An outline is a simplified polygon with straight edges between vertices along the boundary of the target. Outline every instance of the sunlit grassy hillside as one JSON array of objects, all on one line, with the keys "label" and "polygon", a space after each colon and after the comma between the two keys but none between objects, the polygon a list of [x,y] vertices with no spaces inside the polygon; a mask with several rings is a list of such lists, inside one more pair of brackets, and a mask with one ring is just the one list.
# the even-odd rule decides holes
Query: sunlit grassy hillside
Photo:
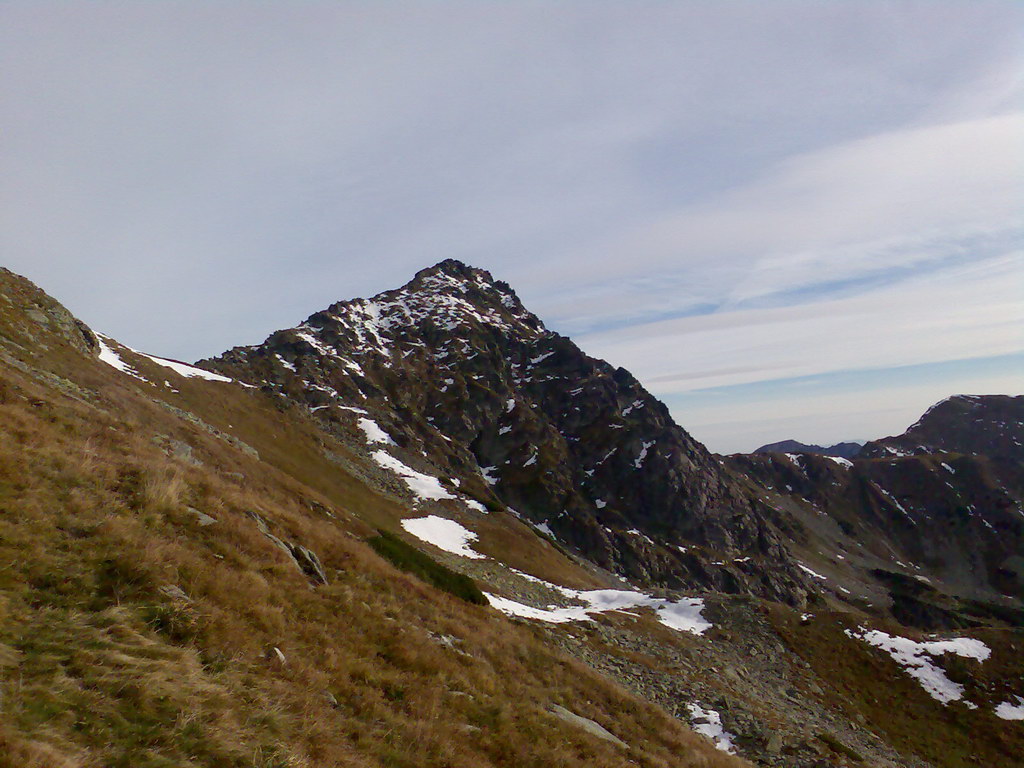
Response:
[{"label": "sunlit grassy hillside", "polygon": [[[391,526],[403,509],[337,464],[324,461],[324,437],[298,414],[276,407],[270,396],[235,385],[187,379],[155,366],[143,382],[96,361],[86,336],[62,309],[25,281],[4,272],[0,292],[0,765],[20,768],[186,766],[740,766],[661,711],[545,645],[540,634],[399,571],[364,541]],[[556,703],[598,722],[630,746],[624,748],[557,719],[547,710]],[[304,572],[286,550],[290,545],[314,553],[327,583]],[[533,569],[579,582],[569,562],[547,554]],[[512,557],[530,559],[526,546],[511,546]]]}]

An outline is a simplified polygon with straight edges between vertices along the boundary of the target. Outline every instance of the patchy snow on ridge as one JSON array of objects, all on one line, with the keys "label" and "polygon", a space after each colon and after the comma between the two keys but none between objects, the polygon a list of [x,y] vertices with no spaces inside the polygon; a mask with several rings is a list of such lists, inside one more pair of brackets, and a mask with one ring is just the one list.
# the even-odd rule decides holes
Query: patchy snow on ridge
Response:
[{"label": "patchy snow on ridge", "polygon": [[465,506],[481,514],[489,514],[489,511],[485,505],[473,499],[464,497],[460,497],[460,499]]},{"label": "patchy snow on ridge", "polygon": [[545,521],[538,524],[534,524],[533,527],[540,531],[551,538],[555,539],[559,538],[554,534],[547,521]]},{"label": "patchy snow on ridge", "polygon": [[234,379],[183,363],[154,356],[132,349],[132,352],[148,359],[156,364],[170,369],[182,376],[189,378],[199,378],[210,381],[233,383]]},{"label": "patchy snow on ridge", "polygon": [[360,417],[357,422],[359,427],[365,434],[367,442],[371,444],[380,443],[388,445],[395,445],[394,441],[389,434],[382,429],[374,420],[366,417]]},{"label": "patchy snow on ridge", "polygon": [[457,498],[443,487],[437,478],[423,473],[417,472],[383,450],[377,450],[370,455],[379,465],[400,475],[413,494],[420,500],[431,500],[454,499]]},{"label": "patchy snow on ridge", "polygon": [[[252,386],[218,374],[181,362],[157,357],[126,346],[120,345],[132,353],[145,358],[156,364],[169,369],[186,378],[198,378],[211,381],[241,384],[247,388]],[[106,341],[115,342],[111,338],[101,334],[97,334],[97,338],[100,348],[99,359],[103,362],[122,372],[144,381],[148,381],[135,369],[123,360]]]},{"label": "patchy snow on ridge", "polygon": [[658,620],[664,625],[672,629],[689,632],[699,635],[714,626],[702,616],[704,601],[699,598],[682,598],[676,601],[668,601],[657,607]]},{"label": "patchy snow on ridge", "polygon": [[823,575],[816,572],[807,566],[801,563],[797,562],[797,566],[802,570],[812,576],[818,579],[823,580],[827,580],[827,577]]},{"label": "patchy snow on ridge", "polygon": [[825,455],[824,458],[825,458],[848,469],[854,466],[853,462],[848,459],[842,457]]},{"label": "patchy snow on ridge", "polygon": [[689,711],[693,730],[711,739],[717,749],[732,754],[734,754],[733,735],[725,731],[722,725],[720,714],[712,709],[704,709],[695,703],[691,703],[686,706]]},{"label": "patchy snow on ridge", "polygon": [[642,443],[640,452],[634,463],[635,468],[639,469],[641,468],[650,448],[654,445],[655,441],[644,441]]},{"label": "patchy snow on ridge", "polygon": [[640,538],[655,547],[655,542],[651,539],[645,534],[639,530],[634,528],[626,531],[626,534],[636,536]]},{"label": "patchy snow on ridge", "polygon": [[969,638],[956,638],[940,641],[918,642],[903,637],[890,635],[880,631],[859,629],[858,633],[844,630],[849,637],[859,639],[884,651],[912,677],[916,679],[930,696],[944,705],[963,698],[964,687],[948,678],[942,669],[934,664],[926,655],[939,656],[945,653],[953,653],[962,657],[974,659],[980,662],[986,660],[992,652],[981,640]]},{"label": "patchy snow on ridge", "polygon": [[675,601],[655,597],[636,591],[607,589],[599,590],[577,590],[553,584],[525,574],[520,574],[532,582],[540,583],[570,599],[583,603],[582,605],[536,607],[484,592],[493,608],[509,615],[555,623],[592,620],[591,614],[618,611],[644,606],[653,608],[660,623],[672,629],[700,635],[714,626],[701,616],[705,601],[699,598],[682,598]]},{"label": "patchy snow on ridge", "polygon": [[1018,702],[1015,704],[1009,701],[1000,703],[994,710],[995,715],[1000,718],[1006,720],[1024,720],[1024,698],[1017,696],[1013,696]]},{"label": "patchy snow on ridge", "polygon": [[333,356],[337,353],[327,347],[316,337],[311,332],[309,326],[304,325],[295,330],[295,335],[299,338],[306,342],[316,350],[319,354],[327,356]]},{"label": "patchy snow on ridge", "polygon": [[423,518],[402,519],[401,526],[412,535],[442,550],[471,559],[484,559],[486,556],[474,551],[469,545],[478,538],[477,534],[467,529],[455,521],[435,515],[431,515]]},{"label": "patchy snow on ridge", "polygon": [[879,491],[914,525],[918,525],[917,521],[913,518],[907,510],[892,493],[885,489],[875,483],[871,484]]},{"label": "patchy snow on ridge", "polygon": [[144,381],[148,381],[133,368],[122,360],[120,357],[105,341],[114,341],[110,338],[97,333],[97,339],[100,347],[99,360],[121,372]]},{"label": "patchy snow on ridge", "polygon": [[356,407],[343,405],[336,405],[338,408],[360,414],[365,415],[369,413],[364,409]]}]

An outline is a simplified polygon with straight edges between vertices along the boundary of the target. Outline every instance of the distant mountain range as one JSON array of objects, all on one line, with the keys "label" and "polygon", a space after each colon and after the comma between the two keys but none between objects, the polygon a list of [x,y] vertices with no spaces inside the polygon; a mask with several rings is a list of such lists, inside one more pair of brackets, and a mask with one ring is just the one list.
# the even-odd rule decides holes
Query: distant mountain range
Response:
[{"label": "distant mountain range", "polygon": [[828,447],[824,447],[812,444],[807,444],[794,440],[784,440],[779,442],[771,443],[757,448],[752,452],[757,454],[774,452],[785,453],[810,453],[833,456],[851,459],[857,456],[861,451],[863,443],[850,441],[837,443]]}]

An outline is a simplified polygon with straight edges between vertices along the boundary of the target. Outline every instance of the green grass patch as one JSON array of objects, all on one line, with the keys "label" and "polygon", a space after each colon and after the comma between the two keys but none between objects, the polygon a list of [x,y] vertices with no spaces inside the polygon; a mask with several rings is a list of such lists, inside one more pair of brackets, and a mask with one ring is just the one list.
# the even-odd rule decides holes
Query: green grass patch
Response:
[{"label": "green grass patch", "polygon": [[424,581],[467,602],[480,605],[487,605],[488,601],[476,584],[474,580],[463,574],[458,573],[435,561],[427,555],[389,532],[380,530],[378,535],[368,540],[368,544],[379,554],[400,569],[410,573]]}]

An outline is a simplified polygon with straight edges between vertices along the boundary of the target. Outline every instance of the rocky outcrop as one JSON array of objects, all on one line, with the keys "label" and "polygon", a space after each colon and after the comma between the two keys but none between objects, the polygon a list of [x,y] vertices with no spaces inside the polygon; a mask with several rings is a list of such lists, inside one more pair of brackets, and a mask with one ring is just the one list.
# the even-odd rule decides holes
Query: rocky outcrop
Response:
[{"label": "rocky outcrop", "polygon": [[934,405],[916,422],[901,435],[870,442],[865,445],[861,455],[867,458],[943,453],[981,455],[996,459],[1009,459],[1024,464],[1024,396],[992,395],[954,395]]},{"label": "rocky outcrop", "polygon": [[1024,546],[1024,516],[1020,512],[1024,478],[1016,451],[1021,439],[1020,398],[955,397],[935,407],[903,436],[868,444],[854,461],[819,450],[716,458],[673,421],[666,407],[625,370],[586,355],[571,340],[553,332],[523,306],[511,287],[481,270],[450,259],[421,272],[401,288],[366,299],[339,302],[256,346],[236,348],[202,365],[241,380],[257,383],[284,403],[303,404],[325,430],[360,440],[388,440],[415,469],[445,479],[449,487],[489,508],[513,514],[599,566],[647,585],[751,594],[800,605],[810,593],[830,594],[837,600],[853,600],[852,582],[825,578],[795,558],[826,553],[843,564],[845,579],[862,580],[865,605],[881,589],[892,606],[898,602],[891,581],[876,574],[914,567],[916,575],[937,580],[954,595],[998,599],[1021,595],[1019,562],[1012,557]]},{"label": "rocky outcrop", "polygon": [[966,453],[942,453],[930,449],[917,455],[878,449],[875,443],[874,458],[849,460],[812,454],[757,454],[728,456],[727,464],[737,478],[757,483],[777,511],[777,524],[797,547],[833,563],[835,567],[822,582],[833,586],[839,599],[847,600],[859,593],[863,605],[882,603],[899,622],[931,631],[991,623],[1024,625],[1024,583],[1019,552],[1024,552],[1024,503],[1022,466],[1013,460]]},{"label": "rocky outcrop", "polygon": [[336,303],[295,328],[276,332],[260,345],[234,349],[201,365],[254,383],[309,407],[328,429],[344,429],[365,415],[401,447],[428,459],[438,474],[457,477],[461,490],[495,509],[505,508],[605,568],[648,583],[671,587],[700,586],[800,602],[810,585],[796,569],[760,501],[730,482],[715,457],[673,421],[666,407],[647,392],[629,372],[584,354],[571,340],[549,330],[522,305],[512,288],[485,272],[450,259],[420,272],[404,287],[364,299]]}]

